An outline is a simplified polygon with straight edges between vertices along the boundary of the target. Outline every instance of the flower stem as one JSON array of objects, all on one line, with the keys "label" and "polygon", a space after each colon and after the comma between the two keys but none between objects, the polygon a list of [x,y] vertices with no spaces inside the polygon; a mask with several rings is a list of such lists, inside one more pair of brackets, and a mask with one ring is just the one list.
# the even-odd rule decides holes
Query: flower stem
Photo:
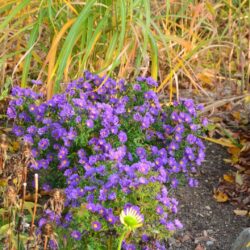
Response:
[{"label": "flower stem", "polygon": [[117,250],[121,250],[122,244],[123,238],[124,240],[126,233],[127,235],[128,230],[124,230],[124,231],[121,235],[119,241],[119,242]]}]

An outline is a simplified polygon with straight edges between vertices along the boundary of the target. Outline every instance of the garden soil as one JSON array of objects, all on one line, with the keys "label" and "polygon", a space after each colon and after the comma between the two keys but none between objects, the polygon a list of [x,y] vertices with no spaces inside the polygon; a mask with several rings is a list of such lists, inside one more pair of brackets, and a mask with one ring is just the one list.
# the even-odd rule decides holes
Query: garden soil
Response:
[{"label": "garden soil", "polygon": [[175,197],[180,201],[178,217],[184,225],[184,229],[176,233],[174,237],[169,239],[167,250],[230,250],[233,242],[244,228],[250,227],[250,218],[237,216],[232,211],[237,208],[228,203],[217,203],[213,197],[213,189],[217,187],[219,180],[225,173],[229,171],[232,167],[224,162],[224,159],[230,157],[225,149],[218,145],[211,143],[207,143],[207,147],[206,160],[200,170],[196,177],[199,181],[199,188],[194,188],[182,187],[175,191]]}]

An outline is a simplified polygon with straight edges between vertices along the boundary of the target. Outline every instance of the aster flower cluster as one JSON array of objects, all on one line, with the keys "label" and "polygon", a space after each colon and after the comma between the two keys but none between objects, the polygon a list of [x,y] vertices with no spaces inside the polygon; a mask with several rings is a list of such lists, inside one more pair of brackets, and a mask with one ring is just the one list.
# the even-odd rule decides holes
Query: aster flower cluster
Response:
[{"label": "aster flower cluster", "polygon": [[[68,212],[64,218],[55,216],[48,212],[43,221],[53,220],[58,226],[68,227],[72,230],[71,237],[77,240],[81,240],[83,233],[92,232],[94,236],[99,233],[114,230],[118,232],[121,225],[119,218],[121,210],[134,206],[142,207],[146,212],[143,227],[136,231],[137,239],[134,244],[143,243],[147,250],[147,244],[152,244],[152,236],[157,228],[160,239],[165,237],[167,232],[171,232],[182,227],[181,222],[170,214],[177,214],[178,201],[170,196],[169,190],[178,186],[180,179],[185,179],[190,186],[196,186],[197,182],[192,176],[204,159],[204,146],[200,138],[207,123],[205,119],[201,121],[196,113],[202,106],[196,106],[192,100],[182,100],[171,105],[162,106],[156,93],[152,89],[158,85],[152,78],[139,77],[135,84],[126,84],[124,80],[117,81],[85,72],[84,77],[69,83],[64,93],[55,95],[51,100],[44,102],[41,94],[37,94],[30,89],[23,89],[16,86],[12,91],[12,99],[7,111],[8,118],[16,120],[12,132],[17,136],[22,136],[24,140],[32,145],[32,154],[37,161],[29,167],[43,173],[43,181],[53,187],[64,188],[66,196],[65,206],[74,211],[81,211],[73,216]],[[128,250],[127,244],[131,247],[132,243],[124,242],[123,248]],[[53,174],[54,181],[50,178]],[[161,245],[158,241],[154,243]]]}]

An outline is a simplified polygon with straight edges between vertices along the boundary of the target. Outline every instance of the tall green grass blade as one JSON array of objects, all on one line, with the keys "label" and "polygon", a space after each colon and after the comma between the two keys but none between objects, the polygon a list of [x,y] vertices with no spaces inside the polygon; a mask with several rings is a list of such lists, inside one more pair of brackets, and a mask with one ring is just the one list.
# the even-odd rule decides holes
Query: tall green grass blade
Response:
[{"label": "tall green grass blade", "polygon": [[29,51],[25,59],[24,64],[22,75],[21,83],[21,87],[26,87],[27,83],[27,78],[29,73],[30,65],[32,54],[31,52],[35,44],[38,37],[39,31],[39,29],[41,26],[42,21],[43,17],[43,12],[42,10],[39,14],[39,15],[38,19],[31,32],[29,40],[27,47],[27,51]]},{"label": "tall green grass blade", "polygon": [[93,28],[94,30],[93,26],[94,18],[92,13],[91,13],[88,18],[87,21],[88,21],[87,26],[88,27],[87,30],[87,39],[86,37],[87,41],[87,45],[88,44],[91,38],[93,33]]},{"label": "tall green grass blade", "polygon": [[118,46],[115,59],[110,68],[110,72],[119,64],[120,58],[119,56],[124,46],[125,37],[126,33],[126,4],[124,0],[120,0],[117,4],[116,6],[120,11],[120,20],[121,26],[119,32],[120,30],[120,35],[118,40],[119,40]]},{"label": "tall green grass blade", "polygon": [[118,36],[118,31],[116,31],[113,35],[110,41],[110,44],[107,50],[107,51],[105,59],[105,65],[106,65],[110,64],[113,59],[113,57],[116,47],[118,38],[119,34]]},{"label": "tall green grass blade", "polygon": [[57,76],[54,88],[54,92],[57,93],[60,89],[60,82],[62,79],[63,74],[65,66],[75,44],[79,38],[79,36],[81,32],[82,25],[84,22],[88,17],[92,7],[94,5],[95,1],[96,0],[89,0],[82,10],[74,24],[70,30],[68,35],[64,43],[61,51],[58,58],[56,67],[57,66],[58,67]]},{"label": "tall green grass blade", "polygon": [[102,18],[102,19],[99,23],[95,29],[95,30],[92,36],[87,45],[85,54],[83,60],[83,62],[81,70],[86,68],[87,61],[90,55],[90,54],[99,38],[102,32],[105,30],[107,22],[107,16],[106,16]]},{"label": "tall green grass blade", "polygon": [[150,29],[144,25],[144,23],[140,20],[138,20],[138,22],[146,34],[148,36],[151,50],[151,76],[156,80],[157,80],[158,74],[158,47],[154,37],[152,34]]}]

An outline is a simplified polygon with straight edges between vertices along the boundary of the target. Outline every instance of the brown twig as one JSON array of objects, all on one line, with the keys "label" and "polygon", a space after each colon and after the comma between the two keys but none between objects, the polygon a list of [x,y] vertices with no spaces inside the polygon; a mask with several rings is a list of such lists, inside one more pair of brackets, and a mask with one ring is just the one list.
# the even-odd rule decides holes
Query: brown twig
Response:
[{"label": "brown twig", "polygon": [[49,236],[45,235],[44,246],[44,250],[46,250],[47,249],[48,237]]}]

